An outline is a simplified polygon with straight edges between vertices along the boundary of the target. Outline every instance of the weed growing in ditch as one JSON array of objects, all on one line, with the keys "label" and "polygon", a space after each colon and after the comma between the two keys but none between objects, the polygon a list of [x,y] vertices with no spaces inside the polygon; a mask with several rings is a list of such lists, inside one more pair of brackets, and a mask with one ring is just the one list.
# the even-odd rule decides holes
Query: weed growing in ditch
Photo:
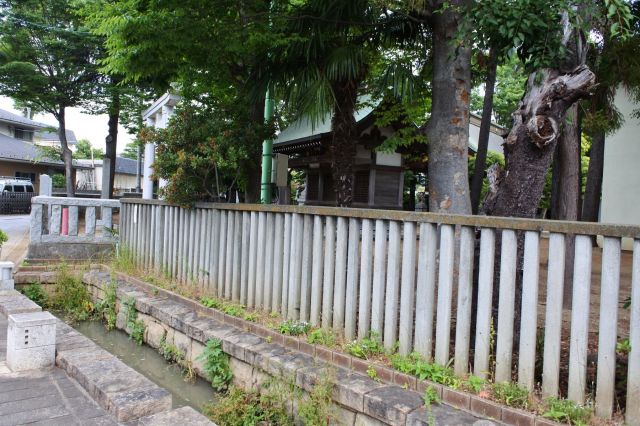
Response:
[{"label": "weed growing in ditch", "polygon": [[308,425],[326,426],[333,423],[334,417],[331,408],[332,401],[333,377],[336,375],[331,373],[323,376],[319,382],[314,386],[313,390],[309,393],[307,398],[303,398],[298,405],[298,415],[301,419],[303,424]]},{"label": "weed growing in ditch", "polygon": [[441,400],[436,389],[431,386],[428,386],[425,391],[424,396],[423,394],[423,399],[425,406],[430,407],[433,403],[440,404]]},{"label": "weed growing in ditch", "polygon": [[549,398],[546,402],[546,406],[542,416],[558,422],[566,423],[577,426],[586,426],[589,422],[592,412],[590,408],[578,405],[572,401],[563,399]]},{"label": "weed growing in ditch", "polygon": [[368,337],[345,344],[345,348],[346,352],[358,358],[364,359],[368,359],[374,356],[384,354],[385,351],[378,334],[372,331]]},{"label": "weed growing in ditch", "polygon": [[48,302],[48,296],[39,282],[36,282],[24,287],[19,291],[35,303],[44,308]]},{"label": "weed growing in ditch", "polygon": [[326,346],[331,348],[336,345],[336,336],[332,329],[317,329],[312,331],[308,334],[307,339],[308,343],[313,344],[318,344]]},{"label": "weed growing in ditch", "polygon": [[61,263],[57,269],[55,290],[52,296],[49,300],[49,306],[52,310],[63,312],[70,321],[81,321],[89,319],[94,312],[94,307],[89,294],[85,286],[79,278],[70,272],[68,265]]},{"label": "weed growing in ditch", "polygon": [[117,316],[116,308],[117,288],[117,284],[113,281],[106,286],[103,299],[96,303],[96,311],[101,317],[104,320],[107,330],[112,330],[115,328]]},{"label": "weed growing in ditch", "polygon": [[492,385],[492,390],[496,401],[515,408],[526,409],[529,407],[529,398],[530,396],[528,390],[513,383],[501,382],[503,383],[496,383]]},{"label": "weed growing in ditch", "polygon": [[203,406],[203,412],[216,424],[228,426],[271,425],[293,426],[294,423],[287,410],[291,401],[291,391],[288,386],[280,383],[272,382],[265,384],[261,392],[255,390],[247,391],[234,387],[230,388],[227,394],[216,401],[217,402]]},{"label": "weed growing in ditch", "polygon": [[278,327],[279,332],[283,334],[292,336],[296,336],[304,334],[308,332],[310,328],[310,324],[304,321],[286,320],[281,323]]},{"label": "weed growing in ditch", "polygon": [[181,368],[184,377],[186,381],[192,381],[195,377],[195,372],[191,361],[187,360],[185,355],[176,345],[166,342],[166,333],[161,339],[158,351],[160,354],[167,362],[175,364]]},{"label": "weed growing in ditch", "polygon": [[146,327],[143,321],[137,318],[137,312],[135,308],[135,298],[129,297],[123,300],[122,304],[125,311],[126,328],[130,331],[129,337],[133,340],[139,345],[142,345],[144,341],[144,334]]},{"label": "weed growing in ditch", "polygon": [[112,267],[117,270],[124,273],[128,274],[133,275],[137,272],[137,268],[134,254],[132,250],[125,245],[121,245],[118,251],[112,260]]},{"label": "weed growing in ditch", "polygon": [[366,371],[367,376],[373,380],[374,380],[379,382],[380,380],[378,376],[377,370],[372,366],[374,365],[369,365]]},{"label": "weed growing in ditch", "polygon": [[229,365],[229,357],[222,349],[221,340],[213,338],[213,339],[208,340],[204,350],[197,360],[202,361],[205,375],[211,382],[212,387],[218,391],[226,389],[233,376],[232,372]]}]

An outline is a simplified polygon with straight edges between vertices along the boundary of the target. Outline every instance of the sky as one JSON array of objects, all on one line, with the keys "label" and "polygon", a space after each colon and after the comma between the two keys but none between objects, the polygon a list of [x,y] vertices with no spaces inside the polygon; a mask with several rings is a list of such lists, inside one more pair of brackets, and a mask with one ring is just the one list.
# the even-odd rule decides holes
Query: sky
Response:
[{"label": "sky", "polygon": [[[105,146],[105,139],[107,135],[108,127],[108,116],[104,114],[102,115],[96,115],[84,114],[82,110],[78,108],[68,108],[66,113],[67,129],[73,130],[78,140],[83,139],[88,139],[94,148],[101,148],[104,152]],[[123,151],[127,143],[128,143],[134,138],[129,135],[124,127],[119,126],[117,152],[119,153]],[[22,115],[21,111],[15,109],[13,100],[9,98],[0,96],[0,108],[14,113]],[[33,119],[37,121],[57,127],[57,122],[51,114],[36,114]]]}]

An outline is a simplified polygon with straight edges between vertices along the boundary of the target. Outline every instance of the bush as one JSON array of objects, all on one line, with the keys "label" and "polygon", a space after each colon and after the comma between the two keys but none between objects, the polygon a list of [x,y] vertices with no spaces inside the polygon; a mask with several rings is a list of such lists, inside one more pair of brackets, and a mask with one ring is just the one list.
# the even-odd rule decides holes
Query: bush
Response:
[{"label": "bush", "polygon": [[48,295],[44,290],[41,284],[36,282],[29,285],[21,289],[21,293],[23,294],[35,303],[44,308],[48,302]]},{"label": "bush", "polygon": [[227,394],[216,401],[203,407],[203,412],[216,424],[228,426],[273,425],[291,426],[294,424],[286,409],[291,400],[291,392],[280,388],[272,383],[260,393],[254,390],[244,391],[233,386]]},{"label": "bush", "polygon": [[202,353],[197,359],[204,362],[204,372],[206,376],[210,381],[213,388],[219,391],[226,389],[232,378],[232,372],[229,365],[229,358],[227,354],[223,352],[221,341],[214,338],[207,341],[206,347]]},{"label": "bush", "polygon": [[50,299],[49,306],[52,310],[63,312],[71,321],[81,321],[89,319],[94,311],[94,307],[87,289],[79,278],[71,274],[67,265],[63,263],[58,269],[56,279],[56,285],[54,293]]}]

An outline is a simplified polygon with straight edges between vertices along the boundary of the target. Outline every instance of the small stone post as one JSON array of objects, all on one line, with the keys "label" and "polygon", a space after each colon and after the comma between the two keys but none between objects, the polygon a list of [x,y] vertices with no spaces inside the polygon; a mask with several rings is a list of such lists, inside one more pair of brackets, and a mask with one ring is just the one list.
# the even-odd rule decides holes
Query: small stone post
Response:
[{"label": "small stone post", "polygon": [[0,290],[13,290],[14,286],[13,271],[14,263],[9,261],[2,261],[0,264]]},{"label": "small stone post", "polygon": [[48,312],[32,312],[28,313],[11,314],[8,318],[7,347],[7,365],[12,372],[49,368],[54,365],[55,359],[56,318]]}]

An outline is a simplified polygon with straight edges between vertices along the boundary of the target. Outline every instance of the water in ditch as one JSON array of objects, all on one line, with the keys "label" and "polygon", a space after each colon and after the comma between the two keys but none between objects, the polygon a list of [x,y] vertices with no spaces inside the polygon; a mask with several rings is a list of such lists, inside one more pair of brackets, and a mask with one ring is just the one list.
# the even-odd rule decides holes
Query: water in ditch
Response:
[{"label": "water in ditch", "polygon": [[178,408],[184,406],[190,406],[199,411],[203,405],[214,401],[216,396],[210,384],[198,377],[194,382],[186,382],[179,367],[167,363],[163,357],[154,349],[144,344],[140,346],[130,339],[127,334],[120,330],[107,331],[103,323],[96,321],[86,321],[72,324],[73,328],[91,339],[99,346],[116,356],[126,364],[172,394],[173,408]]}]

